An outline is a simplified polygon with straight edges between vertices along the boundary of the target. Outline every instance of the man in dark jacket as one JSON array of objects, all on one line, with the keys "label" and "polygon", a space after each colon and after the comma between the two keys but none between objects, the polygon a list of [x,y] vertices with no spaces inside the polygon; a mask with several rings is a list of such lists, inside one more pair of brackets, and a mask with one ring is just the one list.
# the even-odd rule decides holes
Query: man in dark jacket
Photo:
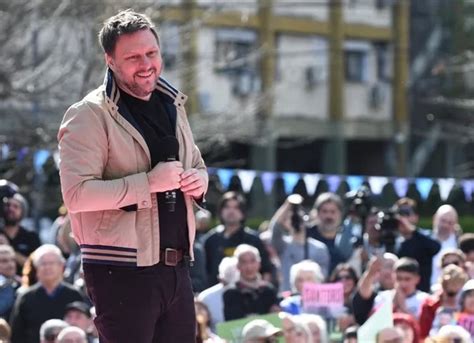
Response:
[{"label": "man in dark jacket", "polygon": [[415,259],[419,263],[420,269],[420,282],[417,288],[425,292],[430,292],[430,284],[432,269],[432,263],[433,257],[440,251],[441,247],[439,242],[424,234],[416,227],[419,219],[416,209],[417,204],[413,199],[407,198],[402,198],[396,202],[396,207],[399,214],[398,220],[399,224],[398,229],[403,241],[396,250],[396,254],[400,257],[407,257]]},{"label": "man in dark jacket", "polygon": [[244,226],[245,218],[245,201],[242,195],[235,192],[228,192],[223,195],[218,207],[218,214],[222,224],[213,229],[203,238],[206,258],[206,267],[209,286],[217,284],[218,266],[223,258],[233,256],[236,247],[241,244],[247,244],[257,248],[261,257],[261,269],[264,279],[269,279],[272,266],[266,250],[263,243],[255,232],[249,228]]}]

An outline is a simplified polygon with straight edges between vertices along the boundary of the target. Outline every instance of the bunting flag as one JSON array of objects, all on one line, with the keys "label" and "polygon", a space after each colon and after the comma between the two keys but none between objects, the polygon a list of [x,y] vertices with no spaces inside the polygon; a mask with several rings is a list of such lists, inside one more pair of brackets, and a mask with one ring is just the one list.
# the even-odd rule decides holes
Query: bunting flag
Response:
[{"label": "bunting flag", "polygon": [[368,180],[371,190],[373,194],[379,194],[381,193],[383,188],[388,182],[388,178],[386,177],[375,176],[373,177],[369,177]]},{"label": "bunting flag", "polygon": [[8,158],[10,153],[10,148],[8,144],[4,143],[1,147],[1,159],[3,160]]},{"label": "bunting flag", "polygon": [[50,155],[50,151],[45,149],[41,149],[41,150],[36,151],[33,158],[33,165],[36,172],[36,173],[40,173],[42,169],[43,166],[49,157]]},{"label": "bunting flag", "polygon": [[419,178],[417,179],[416,179],[415,183],[418,190],[424,201],[425,200],[426,200],[428,196],[433,184],[433,180],[428,178]]},{"label": "bunting flag", "polygon": [[321,177],[320,174],[304,174],[303,179],[305,183],[307,192],[309,196],[315,195],[314,194],[316,190],[317,186],[317,185],[319,182]]},{"label": "bunting flag", "polygon": [[239,170],[238,169],[237,174],[240,179],[243,191],[247,194],[249,192],[256,176],[256,172],[252,170]]},{"label": "bunting flag", "polygon": [[351,191],[356,190],[358,190],[362,185],[364,181],[364,177],[360,176],[347,176],[346,180],[349,186]]},{"label": "bunting flag", "polygon": [[217,174],[224,189],[227,190],[230,184],[230,181],[233,175],[234,175],[234,171],[230,169],[217,169]]},{"label": "bunting flag", "polygon": [[465,180],[461,181],[461,184],[465,194],[466,198],[469,202],[472,201],[472,194],[474,190],[474,180]]},{"label": "bunting flag", "polygon": [[408,183],[409,185],[408,179],[404,178],[398,178],[394,180],[393,185],[394,183],[394,188],[398,196],[401,198],[406,196],[408,188]]},{"label": "bunting flag", "polygon": [[297,173],[287,172],[283,172],[285,173],[281,173],[281,175],[284,181],[285,193],[289,195],[290,194],[292,193],[295,186],[299,180],[301,176]]},{"label": "bunting flag", "polygon": [[335,193],[337,190],[341,181],[341,177],[337,175],[328,175],[326,178],[329,188],[329,191]]},{"label": "bunting flag", "polygon": [[455,184],[455,179],[453,178],[448,178],[446,179],[438,179],[437,184],[439,185],[440,195],[441,200],[446,201],[452,189]]},{"label": "bunting flag", "polygon": [[17,154],[17,161],[19,162],[23,161],[29,152],[29,148],[27,147],[22,147]]},{"label": "bunting flag", "polygon": [[273,184],[276,178],[276,174],[272,172],[264,172],[260,175],[262,182],[265,194],[271,194]]}]

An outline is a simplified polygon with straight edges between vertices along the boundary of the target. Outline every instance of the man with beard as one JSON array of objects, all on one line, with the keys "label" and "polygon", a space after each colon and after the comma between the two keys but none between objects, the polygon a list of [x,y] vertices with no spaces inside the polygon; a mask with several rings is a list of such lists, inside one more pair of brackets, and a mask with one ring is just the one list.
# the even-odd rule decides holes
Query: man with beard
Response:
[{"label": "man with beard", "polygon": [[328,192],[320,194],[317,198],[313,207],[313,212],[316,216],[314,221],[316,224],[307,229],[307,236],[315,239],[325,244],[329,250],[330,258],[330,262],[329,275],[335,267],[335,266],[348,260],[352,254],[353,249],[352,244],[352,234],[350,228],[342,226],[342,222],[343,204],[341,198],[336,194]]},{"label": "man with beard", "polygon": [[193,247],[195,232],[194,204],[200,204],[207,190],[208,176],[204,162],[194,140],[184,107],[187,97],[160,76],[163,64],[159,39],[156,29],[148,16],[127,9],[107,19],[98,34],[107,67],[104,84],[91,92],[81,101],[71,106],[65,114],[58,135],[60,159],[59,165],[63,198],[71,220],[72,231],[81,251],[86,288],[97,311],[96,323],[101,343],[138,342],[190,342],[195,340],[196,317],[188,262],[194,260]]},{"label": "man with beard", "polygon": [[10,244],[15,251],[15,258],[17,266],[17,274],[21,274],[21,269],[29,255],[41,245],[40,241],[37,233],[27,230],[19,224],[26,214],[27,206],[26,199],[21,194],[17,193],[10,198],[5,198],[3,203],[4,219],[5,226],[2,228],[1,232],[5,234]]},{"label": "man with beard", "polygon": [[251,229],[245,226],[245,208],[246,204],[243,196],[235,192],[227,192],[222,197],[218,205],[218,216],[222,224],[209,231],[203,238],[204,243],[209,286],[211,286],[218,283],[218,266],[223,258],[233,256],[236,247],[242,244],[247,244],[257,248],[261,258],[261,271],[265,280],[269,280],[272,267],[267,251],[257,234]]}]

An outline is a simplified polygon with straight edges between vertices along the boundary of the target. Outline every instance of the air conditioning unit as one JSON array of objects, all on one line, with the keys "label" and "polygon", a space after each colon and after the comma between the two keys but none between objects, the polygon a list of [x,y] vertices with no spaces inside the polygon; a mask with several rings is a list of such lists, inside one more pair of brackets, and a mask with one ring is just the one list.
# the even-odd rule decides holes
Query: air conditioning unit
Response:
[{"label": "air conditioning unit", "polygon": [[324,76],[323,73],[324,72],[322,67],[318,66],[310,66],[305,68],[304,73],[305,87],[310,90],[314,88],[322,82]]},{"label": "air conditioning unit", "polygon": [[234,79],[233,87],[232,88],[233,94],[240,97],[244,97],[250,95],[254,88],[254,77],[253,73],[244,71],[242,71],[237,74]]},{"label": "air conditioning unit", "polygon": [[369,106],[372,109],[376,110],[380,108],[385,100],[386,96],[385,95],[386,90],[384,88],[381,84],[377,83],[370,87],[368,94],[368,98]]}]

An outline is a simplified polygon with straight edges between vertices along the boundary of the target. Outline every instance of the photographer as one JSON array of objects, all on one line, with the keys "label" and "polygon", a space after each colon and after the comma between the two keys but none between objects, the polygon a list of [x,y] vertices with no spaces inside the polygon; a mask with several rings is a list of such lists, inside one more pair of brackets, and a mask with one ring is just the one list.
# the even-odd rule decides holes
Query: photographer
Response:
[{"label": "photographer", "polygon": [[381,256],[386,251],[386,247],[381,243],[381,232],[377,227],[379,210],[373,206],[365,219],[365,231],[362,236],[362,238],[354,248],[354,253],[348,263],[355,268],[360,276],[366,268],[368,263],[372,257]]},{"label": "photographer", "polygon": [[281,291],[285,291],[290,290],[290,270],[291,266],[301,261],[309,259],[317,262],[320,266],[325,276],[327,276],[330,263],[330,258],[328,250],[325,244],[315,239],[306,237],[306,216],[302,207],[303,198],[297,194],[293,194],[288,197],[280,208],[275,213],[270,222],[270,228],[272,244],[276,251],[280,260],[283,279],[281,286]]},{"label": "photographer", "polygon": [[398,214],[398,230],[402,238],[401,243],[396,249],[396,254],[400,257],[409,257],[414,259],[419,263],[420,269],[419,271],[421,279],[418,285],[418,289],[426,292],[430,292],[430,281],[432,270],[432,258],[438,253],[441,248],[440,243],[420,232],[416,225],[417,225],[419,217],[416,211],[417,204],[413,199],[407,198],[402,198],[395,203]]},{"label": "photographer", "polygon": [[330,261],[329,274],[340,263],[346,262],[351,256],[353,251],[353,239],[352,230],[350,227],[342,225],[343,207],[343,203],[340,197],[334,193],[329,192],[320,194],[317,198],[313,207],[312,213],[315,214],[314,219],[315,224],[307,229],[307,236],[319,241],[325,244],[330,254]]}]

